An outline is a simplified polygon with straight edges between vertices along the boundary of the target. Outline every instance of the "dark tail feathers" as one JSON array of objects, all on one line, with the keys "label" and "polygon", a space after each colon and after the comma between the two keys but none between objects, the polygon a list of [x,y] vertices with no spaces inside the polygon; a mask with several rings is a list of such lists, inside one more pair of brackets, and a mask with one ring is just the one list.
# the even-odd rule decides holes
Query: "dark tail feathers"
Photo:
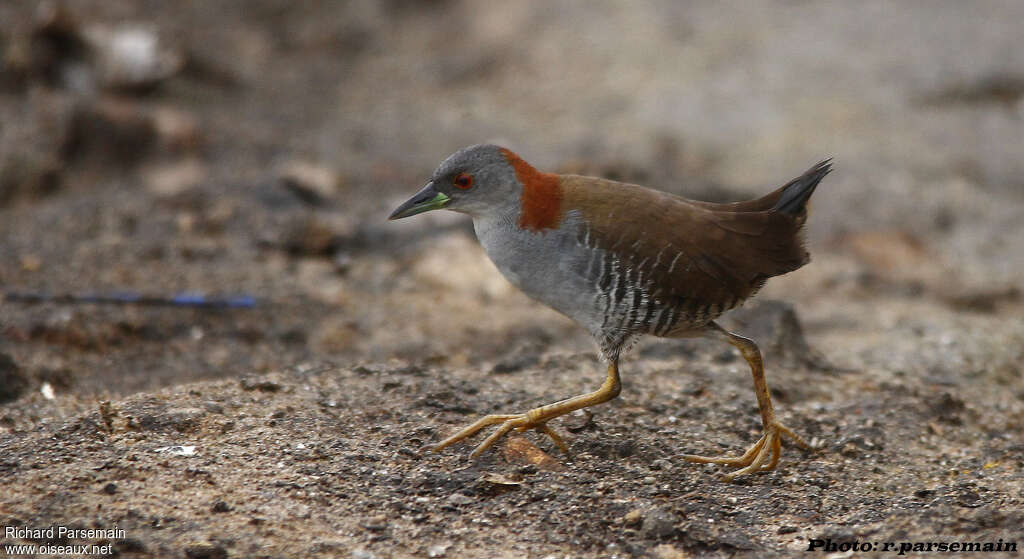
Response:
[{"label": "dark tail feathers", "polygon": [[783,191],[773,208],[777,211],[791,215],[797,215],[803,211],[806,203],[815,190],[820,181],[832,170],[830,158],[819,163],[783,187]]}]

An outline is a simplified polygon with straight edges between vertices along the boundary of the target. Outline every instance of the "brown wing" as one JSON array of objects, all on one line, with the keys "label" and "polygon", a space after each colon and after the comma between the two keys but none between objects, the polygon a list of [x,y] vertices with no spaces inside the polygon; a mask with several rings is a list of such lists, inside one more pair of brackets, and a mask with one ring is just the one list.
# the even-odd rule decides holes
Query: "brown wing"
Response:
[{"label": "brown wing", "polygon": [[565,209],[579,211],[587,225],[592,244],[612,253],[627,266],[640,272],[638,276],[648,296],[664,304],[685,310],[689,316],[713,318],[756,292],[767,278],[800,268],[808,259],[800,237],[801,219],[772,210],[736,211],[732,208],[756,207],[763,204],[715,205],[691,202],[679,197],[643,187],[588,177],[564,176],[562,180]]}]

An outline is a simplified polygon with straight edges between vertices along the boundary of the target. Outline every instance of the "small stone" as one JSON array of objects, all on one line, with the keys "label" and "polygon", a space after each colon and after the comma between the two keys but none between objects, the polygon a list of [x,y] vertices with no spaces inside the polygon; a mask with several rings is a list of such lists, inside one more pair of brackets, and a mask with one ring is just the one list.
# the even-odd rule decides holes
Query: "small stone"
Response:
[{"label": "small stone", "polygon": [[348,548],[343,542],[336,540],[317,540],[309,548],[310,553],[315,554],[332,554],[332,556],[337,556],[339,549],[343,550]]},{"label": "small stone", "polygon": [[648,537],[660,539],[672,536],[676,531],[675,525],[678,521],[678,517],[670,511],[662,508],[658,508],[650,510],[646,513],[643,519],[641,529],[642,533]]},{"label": "small stone", "polygon": [[104,494],[112,495],[117,492],[117,487],[116,483],[110,482],[105,485],[102,490]]},{"label": "small stone", "polygon": [[168,198],[179,197],[202,183],[209,176],[206,168],[198,159],[188,158],[182,160],[150,166],[143,170],[142,179],[149,191],[159,198]]},{"label": "small stone", "polygon": [[447,498],[448,502],[453,505],[457,506],[468,505],[474,502],[472,498],[461,493],[454,493]]},{"label": "small stone", "polygon": [[660,544],[654,548],[654,555],[659,559],[688,559],[692,555],[680,550],[669,544]]},{"label": "small stone", "polygon": [[669,460],[665,459],[656,459],[651,464],[651,470],[669,470],[673,464]]},{"label": "small stone", "polygon": [[520,371],[537,365],[539,358],[535,353],[528,353],[525,351],[520,351],[513,355],[506,357],[494,365],[491,370],[491,374],[506,374]]},{"label": "small stone", "polygon": [[204,409],[190,407],[168,410],[166,413],[165,421],[167,426],[171,427],[180,432],[185,433],[192,431],[197,428],[201,419],[206,413]]},{"label": "small stone", "polygon": [[575,433],[594,426],[593,415],[589,410],[581,409],[569,414],[563,423],[564,427],[569,431]]},{"label": "small stone", "polygon": [[493,485],[507,487],[513,487],[521,485],[523,483],[521,475],[509,475],[501,473],[490,473],[482,477],[482,481]]},{"label": "small stone", "polygon": [[628,526],[632,526],[639,525],[643,521],[644,515],[644,511],[641,509],[633,509],[621,518],[624,525]]},{"label": "small stone", "polygon": [[437,558],[444,557],[451,546],[451,544],[441,544],[430,546],[427,551],[428,557],[433,558]]},{"label": "small stone", "polygon": [[967,489],[958,496],[957,503],[961,506],[971,508],[979,507],[983,504],[981,497],[976,491]]},{"label": "small stone", "polygon": [[360,549],[353,551],[351,555],[352,559],[377,559],[377,556],[372,552],[365,550]]},{"label": "small stone", "polygon": [[282,389],[279,383],[269,380],[254,378],[243,378],[240,382],[241,387],[246,390],[257,390],[263,392],[276,392]]},{"label": "small stone", "polygon": [[232,507],[222,500],[218,500],[211,506],[211,511],[215,513],[222,513],[231,511]]},{"label": "small stone", "polygon": [[280,184],[302,201],[312,206],[322,206],[335,197],[342,183],[340,176],[334,170],[322,165],[306,161],[295,160],[284,164],[278,171]]},{"label": "small stone", "polygon": [[790,525],[785,525],[778,528],[777,533],[780,534],[785,534],[794,533],[798,531],[798,527]]},{"label": "small stone", "polygon": [[184,65],[184,54],[159,36],[155,27],[147,24],[123,23],[115,26],[93,25],[83,29],[82,36],[90,48],[92,66],[91,70],[95,73],[97,82],[108,89],[123,91],[148,91],[177,73]]},{"label": "small stone", "polygon": [[367,519],[360,525],[365,529],[376,532],[382,531],[386,529],[388,525],[388,518],[384,515],[377,515]]},{"label": "small stone", "polygon": [[208,544],[196,544],[186,548],[185,554],[188,559],[227,559],[228,555],[227,551],[223,546]]}]

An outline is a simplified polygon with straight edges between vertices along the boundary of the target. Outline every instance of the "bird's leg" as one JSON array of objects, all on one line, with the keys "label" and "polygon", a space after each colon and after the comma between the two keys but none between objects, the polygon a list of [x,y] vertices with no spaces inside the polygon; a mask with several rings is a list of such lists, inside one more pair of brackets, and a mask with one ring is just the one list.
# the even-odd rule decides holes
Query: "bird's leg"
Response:
[{"label": "bird's leg", "polygon": [[692,462],[721,464],[741,467],[741,469],[725,475],[724,480],[729,481],[738,476],[775,469],[781,454],[781,442],[783,435],[790,437],[802,448],[808,448],[807,443],[790,429],[776,419],[765,377],[763,360],[757,345],[751,340],[728,332],[713,322],[709,332],[719,335],[739,350],[750,366],[754,382],[754,387],[762,419],[764,433],[761,438],[748,449],[741,457],[709,457],[684,454],[683,458]]},{"label": "bird's leg", "polygon": [[535,408],[521,414],[488,415],[482,418],[430,448],[434,451],[438,451],[473,435],[485,427],[496,424],[500,424],[499,428],[489,436],[471,453],[471,457],[476,458],[490,447],[499,439],[513,429],[520,431],[534,429],[547,434],[562,451],[568,454],[568,449],[561,437],[546,425],[548,421],[576,410],[603,403],[617,397],[622,389],[617,364],[617,358],[612,358],[609,363],[607,378],[598,390]]}]

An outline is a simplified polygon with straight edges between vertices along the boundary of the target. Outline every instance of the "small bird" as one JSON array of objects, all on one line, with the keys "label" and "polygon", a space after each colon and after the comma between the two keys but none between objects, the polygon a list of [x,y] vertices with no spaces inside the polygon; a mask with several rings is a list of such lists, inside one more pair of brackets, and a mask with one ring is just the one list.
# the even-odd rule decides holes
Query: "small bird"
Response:
[{"label": "small bird", "polygon": [[593,335],[608,366],[606,380],[596,391],[541,406],[523,413],[487,415],[432,447],[436,452],[495,424],[500,426],[470,454],[475,459],[509,431],[535,429],[547,435],[567,454],[566,443],[547,423],[554,418],[614,399],[621,391],[618,365],[621,351],[643,334],[666,338],[707,337],[721,339],[736,347],[751,367],[764,433],[743,455],[715,457],[684,455],[685,460],[739,467],[724,479],[776,468],[784,435],[806,449],[808,444],[775,418],[759,349],[753,341],[723,329],[714,320],[756,293],[768,278],[796,270],[809,261],[803,238],[807,202],[821,180],[832,170],[827,159],[773,192],[754,200],[722,204],[696,201],[640,186],[591,177],[540,172],[510,150],[494,145],[474,145],[455,152],[438,167],[427,184],[388,217],[392,220],[442,208],[470,215],[481,246],[503,275],[526,294],[573,319]]}]

